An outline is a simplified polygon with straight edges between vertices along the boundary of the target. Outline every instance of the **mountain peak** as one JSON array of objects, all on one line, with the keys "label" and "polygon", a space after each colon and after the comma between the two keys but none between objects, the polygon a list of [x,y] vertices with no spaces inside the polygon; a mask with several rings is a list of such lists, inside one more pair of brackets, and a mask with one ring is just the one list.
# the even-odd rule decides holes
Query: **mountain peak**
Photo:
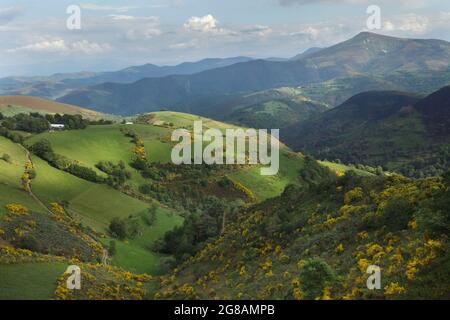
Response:
[{"label": "mountain peak", "polygon": [[324,48],[316,47],[312,47],[308,49],[307,49],[301,53],[297,55],[290,59],[291,60],[299,60],[303,58],[307,57],[316,53],[322,50]]},{"label": "mountain peak", "polygon": [[358,34],[350,40],[367,40],[371,39],[390,40],[402,40],[401,38],[385,35],[373,32],[363,31]]}]

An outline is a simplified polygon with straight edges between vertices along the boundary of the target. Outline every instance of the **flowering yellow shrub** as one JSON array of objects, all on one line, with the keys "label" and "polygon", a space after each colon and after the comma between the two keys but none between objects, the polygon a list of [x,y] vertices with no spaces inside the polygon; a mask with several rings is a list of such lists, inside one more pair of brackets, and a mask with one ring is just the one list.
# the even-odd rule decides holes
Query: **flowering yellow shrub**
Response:
[{"label": "flowering yellow shrub", "polygon": [[417,221],[415,218],[413,219],[408,223],[408,227],[413,230],[417,229]]},{"label": "flowering yellow shrub", "polygon": [[69,274],[64,274],[59,278],[57,287],[54,293],[55,300],[142,300],[146,292],[143,288],[144,283],[149,280],[148,276],[135,275],[112,266],[105,266],[98,264],[81,264],[77,263],[83,271],[81,275],[82,279],[82,290],[66,290],[66,283]]},{"label": "flowering yellow shrub", "polygon": [[361,272],[365,273],[367,269],[370,264],[370,262],[366,259],[360,259],[358,262],[358,266]]},{"label": "flowering yellow shrub", "polygon": [[247,197],[250,202],[256,202],[257,200],[254,194],[250,189],[243,185],[239,182],[234,179],[227,176],[227,178],[231,183],[234,188],[242,193]]},{"label": "flowering yellow shrub", "polygon": [[384,291],[385,295],[389,296],[394,295],[399,295],[405,293],[406,289],[398,284],[397,282],[392,282],[384,288]]},{"label": "flowering yellow shrub", "polygon": [[352,288],[350,292],[342,296],[342,299],[345,300],[351,300],[355,299],[358,295],[359,294],[359,290],[356,288]]},{"label": "flowering yellow shrub", "polygon": [[29,211],[28,208],[20,204],[9,204],[4,207],[9,211],[9,212],[15,215],[28,215]]},{"label": "flowering yellow shrub", "polygon": [[369,236],[368,232],[367,231],[363,231],[357,234],[357,235],[360,240],[364,240],[368,238]]},{"label": "flowering yellow shrub", "polygon": [[321,300],[330,300],[332,299],[331,294],[331,289],[329,287],[325,287],[323,290],[323,291],[322,295]]},{"label": "flowering yellow shrub", "polygon": [[304,297],[302,292],[300,288],[294,288],[293,291],[293,297],[297,300],[303,300]]},{"label": "flowering yellow shrub", "polygon": [[358,187],[354,189],[347,192],[344,197],[344,204],[348,205],[351,204],[351,203],[362,199],[364,195],[362,188]]},{"label": "flowering yellow shrub", "polygon": [[338,245],[335,250],[336,253],[340,253],[344,252],[344,247],[342,243]]},{"label": "flowering yellow shrub", "polygon": [[366,250],[368,255],[372,256],[380,252],[383,252],[383,248],[380,245],[372,243],[370,243],[366,245]]},{"label": "flowering yellow shrub", "polygon": [[437,250],[443,246],[441,241],[429,239],[421,246],[417,248],[415,254],[408,262],[406,268],[405,274],[408,280],[414,280],[421,267],[427,266],[429,264],[437,257]]}]

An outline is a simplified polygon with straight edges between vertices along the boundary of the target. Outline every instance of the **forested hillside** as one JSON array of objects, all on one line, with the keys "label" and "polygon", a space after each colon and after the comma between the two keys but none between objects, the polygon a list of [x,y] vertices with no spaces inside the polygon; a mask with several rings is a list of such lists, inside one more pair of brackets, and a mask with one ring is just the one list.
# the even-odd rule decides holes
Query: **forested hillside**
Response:
[{"label": "forested hillside", "polygon": [[362,93],[353,97],[338,107],[309,120],[299,122],[282,131],[282,140],[296,150],[311,154],[320,159],[338,160],[345,163],[364,164],[374,166],[381,166],[387,170],[396,171],[408,176],[415,177],[433,176],[441,174],[448,169],[450,161],[449,145],[450,141],[449,129],[449,87],[446,87],[422,99],[414,94],[382,91]]},{"label": "forested hillside", "polygon": [[[298,186],[288,187],[281,196],[237,213],[226,227],[224,234],[176,269],[170,274],[159,279],[159,286],[153,297],[160,299],[432,299],[449,298],[450,286],[448,281],[450,262],[449,230],[450,222],[448,211],[450,195],[450,175],[420,180],[411,180],[398,175],[371,177],[362,177],[349,173],[339,178],[319,166],[311,158],[299,177],[303,183]],[[370,290],[366,288],[367,269],[371,264],[381,267],[381,290]]]}]

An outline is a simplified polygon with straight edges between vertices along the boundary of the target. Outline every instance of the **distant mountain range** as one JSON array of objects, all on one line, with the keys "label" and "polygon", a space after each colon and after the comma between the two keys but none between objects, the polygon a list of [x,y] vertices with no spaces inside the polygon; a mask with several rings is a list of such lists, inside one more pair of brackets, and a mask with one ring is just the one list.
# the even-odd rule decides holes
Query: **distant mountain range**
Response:
[{"label": "distant mountain range", "polygon": [[299,60],[305,58],[322,50],[323,48],[316,47],[312,47],[297,55],[290,59],[291,60]]},{"label": "distant mountain range", "polygon": [[282,131],[282,140],[294,149],[314,156],[320,159],[340,160],[346,163],[360,163],[374,166],[383,165],[386,169],[398,171],[409,176],[434,175],[447,169],[450,164],[450,85],[424,98],[413,94],[390,91],[369,92],[358,94],[341,105],[314,118],[299,122]]},{"label": "distant mountain range", "polygon": [[[259,91],[280,87],[299,87],[306,90],[308,96],[320,101],[337,105],[357,93],[369,90],[397,90],[430,93],[450,83],[450,43],[439,40],[404,39],[363,32],[349,40],[321,50],[313,50],[297,60],[281,61],[254,60],[236,63],[225,67],[216,68],[189,75],[172,75],[160,78],[146,78],[130,84],[105,83],[74,90],[59,99],[59,101],[91,108],[99,111],[126,115],[157,110],[163,108],[215,116],[215,113],[224,113],[218,108],[224,104],[228,104],[240,96]],[[326,95],[341,80],[341,84],[347,87],[344,96],[339,89],[325,101],[321,99],[321,95]],[[361,87],[361,78],[365,79],[366,86]]]},{"label": "distant mountain range", "polygon": [[245,57],[233,57],[231,58],[218,58],[206,59],[195,62],[187,62],[174,66],[159,66],[152,64],[148,64],[126,68],[118,71],[106,72],[83,72],[77,73],[57,74],[46,77],[9,77],[0,79],[0,92],[7,93],[10,95],[32,95],[47,98],[55,98],[68,93],[72,89],[109,82],[122,83],[131,83],[144,78],[162,77],[170,75],[188,75],[211,69],[228,66],[236,63],[249,61],[253,58]]}]

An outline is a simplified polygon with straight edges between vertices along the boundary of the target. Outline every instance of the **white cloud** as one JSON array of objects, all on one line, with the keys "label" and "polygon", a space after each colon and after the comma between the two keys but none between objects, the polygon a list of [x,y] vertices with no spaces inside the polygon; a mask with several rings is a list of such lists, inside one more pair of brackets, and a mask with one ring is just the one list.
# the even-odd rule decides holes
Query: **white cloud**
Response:
[{"label": "white cloud", "polygon": [[112,14],[108,16],[113,20],[124,21],[134,21],[147,22],[151,22],[157,24],[159,24],[159,18],[154,16],[136,16],[128,15],[116,14]]},{"label": "white cloud", "polygon": [[335,4],[346,3],[354,4],[363,3],[369,2],[366,0],[279,0],[280,5],[288,5],[297,4],[302,5],[316,3],[331,3]]},{"label": "white cloud", "polygon": [[68,45],[71,51],[80,52],[82,52],[86,54],[94,54],[103,53],[107,51],[111,50],[111,46],[108,44],[100,44],[96,42],[90,42],[86,40],[81,40]]},{"label": "white cloud", "polygon": [[198,45],[198,41],[197,39],[193,39],[193,40],[186,42],[175,43],[170,45],[169,46],[170,49],[179,50],[181,50],[193,48],[197,46]]},{"label": "white cloud", "polygon": [[[334,4],[332,5],[341,4],[354,4],[352,5],[361,4],[377,4],[372,0],[278,0],[279,4],[283,6],[287,6],[297,4],[297,5],[320,4]],[[415,7],[421,7],[426,5],[426,0],[397,0],[397,2],[402,5],[408,5],[408,7],[414,6]],[[379,4],[386,3],[392,4],[392,0],[378,0],[378,4]]]},{"label": "white cloud", "polygon": [[118,6],[104,5],[100,5],[93,3],[85,3],[80,5],[81,8],[85,10],[98,11],[105,11],[121,13],[125,13],[129,11],[144,8],[154,8],[152,9],[160,8],[164,8],[168,6],[167,4],[151,4],[139,6]]},{"label": "white cloud", "polygon": [[157,28],[145,28],[143,29],[131,29],[125,32],[125,38],[128,40],[137,40],[153,38],[154,37],[162,35],[162,31]]},{"label": "white cloud", "polygon": [[0,25],[3,24],[5,24],[13,20],[23,12],[23,8],[21,7],[8,7],[6,8],[0,8]]},{"label": "white cloud", "polygon": [[404,15],[393,18],[394,19],[385,20],[383,24],[383,28],[385,31],[396,32],[396,31],[401,32],[405,32],[415,34],[423,34],[427,32],[429,25],[430,21],[428,17],[412,14],[407,14],[409,15]]},{"label": "white cloud", "polygon": [[187,30],[192,31],[205,32],[209,32],[217,30],[218,21],[215,17],[210,14],[209,14],[202,17],[192,17],[185,23],[183,27]]},{"label": "white cloud", "polygon": [[100,44],[95,42],[91,42],[87,40],[83,40],[72,42],[66,42],[64,39],[58,38],[55,39],[43,40],[35,43],[7,50],[8,53],[24,52],[47,53],[74,53],[95,54],[102,53],[110,50],[112,47],[108,44]]},{"label": "white cloud", "polygon": [[160,18],[153,16],[143,17],[139,16],[123,15],[108,15],[114,22],[120,22],[119,24],[115,24],[115,27],[120,30],[125,39],[130,40],[137,40],[153,38],[162,34],[160,27]]},{"label": "white cloud", "polygon": [[223,36],[238,36],[239,32],[229,29],[219,27],[219,22],[213,15],[209,14],[201,17],[192,17],[185,22],[183,26],[184,31],[191,32],[208,35]]},{"label": "white cloud", "polygon": [[92,3],[85,3],[80,5],[82,9],[86,10],[101,11],[107,11],[122,12],[126,12],[135,9],[140,8],[136,6],[118,6],[100,5]]},{"label": "white cloud", "polygon": [[254,25],[246,27],[240,29],[239,32],[244,33],[242,34],[256,35],[262,37],[264,37],[270,35],[273,31],[273,29],[271,27],[263,25]]},{"label": "white cloud", "polygon": [[135,16],[125,15],[109,15],[109,17],[110,17],[114,20],[136,20],[136,17]]}]

